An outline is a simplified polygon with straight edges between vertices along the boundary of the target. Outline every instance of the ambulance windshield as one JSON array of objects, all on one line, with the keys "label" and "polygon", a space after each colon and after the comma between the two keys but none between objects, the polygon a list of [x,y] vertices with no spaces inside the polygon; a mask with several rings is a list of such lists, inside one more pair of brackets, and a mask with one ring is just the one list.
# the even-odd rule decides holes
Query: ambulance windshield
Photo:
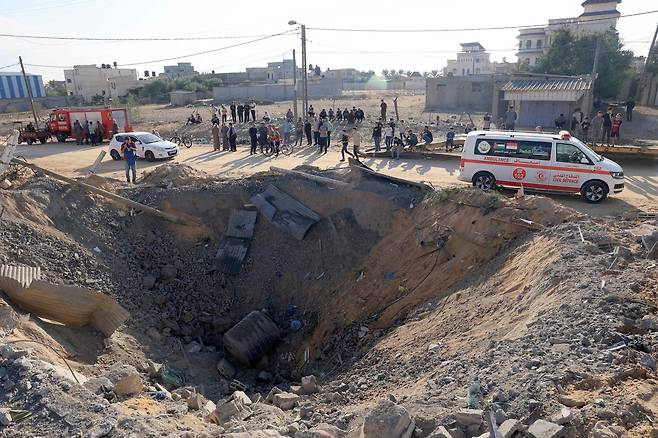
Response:
[{"label": "ambulance windshield", "polygon": [[599,162],[603,161],[604,158],[591,149],[585,144],[576,138],[572,136],[571,140],[575,143],[582,149],[586,150],[593,157]]}]

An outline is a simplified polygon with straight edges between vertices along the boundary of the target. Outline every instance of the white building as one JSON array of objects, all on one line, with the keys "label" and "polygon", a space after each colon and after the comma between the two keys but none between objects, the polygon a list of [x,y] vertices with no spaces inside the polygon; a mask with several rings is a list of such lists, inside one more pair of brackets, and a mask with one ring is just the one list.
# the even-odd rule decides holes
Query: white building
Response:
[{"label": "white building", "polygon": [[199,74],[194,69],[193,65],[188,62],[180,62],[176,65],[168,66],[164,66],[164,73],[160,74],[160,76],[165,77],[172,79],[193,76]]},{"label": "white building", "polygon": [[554,33],[561,29],[568,29],[577,34],[594,33],[601,33],[611,29],[615,29],[620,14],[616,9],[621,0],[586,0],[581,4],[584,9],[580,16],[571,18],[550,19],[547,26],[543,27],[528,28],[520,29],[518,38],[519,42],[517,57],[520,64],[524,63],[532,66],[536,65],[538,60],[550,45]]},{"label": "white building", "polygon": [[324,78],[336,80],[350,81],[354,81],[358,79],[362,74],[357,70],[352,68],[345,68],[343,69],[327,69],[323,74]]},{"label": "white building", "polygon": [[106,99],[108,98],[113,99],[127,95],[129,90],[136,87],[138,83],[137,73],[135,69],[111,68],[111,66],[103,64],[100,68],[95,65],[78,65],[71,69],[64,70],[66,90],[69,96],[81,96],[85,102],[91,103],[94,98],[98,96]]},{"label": "white building", "polygon": [[490,61],[490,55],[479,42],[461,43],[462,50],[457,53],[457,59],[447,60],[447,65],[444,69],[444,75],[461,76],[467,76],[483,74],[490,74],[494,72],[493,66]]}]

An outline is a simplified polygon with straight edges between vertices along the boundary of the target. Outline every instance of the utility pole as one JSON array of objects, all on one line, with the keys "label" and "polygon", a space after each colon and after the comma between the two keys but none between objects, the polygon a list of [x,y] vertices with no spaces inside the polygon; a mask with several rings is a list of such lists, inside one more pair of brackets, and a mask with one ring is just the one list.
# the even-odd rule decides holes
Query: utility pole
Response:
[{"label": "utility pole", "polygon": [[309,108],[308,99],[308,79],[307,62],[306,39],[306,26],[302,23],[301,28],[302,59],[303,75],[304,100],[303,103],[304,121],[308,116],[308,106]]},{"label": "utility pole", "polygon": [[292,52],[293,60],[293,106],[294,118],[295,124],[298,119],[298,114],[297,91],[297,73],[296,56],[296,52],[294,48]]},{"label": "utility pole", "polygon": [[592,76],[592,80],[595,82],[598,69],[598,65],[599,61],[601,46],[599,37],[597,37],[596,42],[596,46],[593,65],[591,76]]},{"label": "utility pole", "polygon": [[649,65],[650,60],[654,51],[655,46],[658,35],[658,26],[657,24],[656,29],[649,50],[645,64],[645,69],[644,71],[646,72]]},{"label": "utility pole", "polygon": [[19,57],[19,61],[21,68],[22,73],[28,94],[35,123],[35,129],[39,130],[39,124],[35,106],[34,103],[32,91],[26,75],[21,55]]}]

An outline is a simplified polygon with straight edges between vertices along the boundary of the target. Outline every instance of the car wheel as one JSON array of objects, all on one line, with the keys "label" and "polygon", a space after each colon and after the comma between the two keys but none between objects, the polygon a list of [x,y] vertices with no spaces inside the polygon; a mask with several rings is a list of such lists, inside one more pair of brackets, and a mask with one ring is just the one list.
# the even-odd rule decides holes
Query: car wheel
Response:
[{"label": "car wheel", "polygon": [[155,161],[155,157],[152,151],[147,151],[146,150],[145,155],[146,160],[151,161]]},{"label": "car wheel", "polygon": [[491,173],[487,172],[479,172],[474,175],[472,180],[473,186],[474,186],[484,191],[488,191],[494,189],[496,185],[495,182],[495,177]]},{"label": "car wheel", "polygon": [[119,152],[115,149],[113,149],[110,151],[110,155],[112,159],[116,161],[121,160],[121,156]]},{"label": "car wheel", "polygon": [[28,145],[32,145],[33,143],[33,139],[30,138],[26,140],[26,142]]},{"label": "car wheel", "polygon": [[602,201],[606,198],[608,194],[608,190],[606,186],[603,182],[597,181],[590,181],[583,185],[581,189],[581,196],[586,202],[591,203],[598,203]]}]

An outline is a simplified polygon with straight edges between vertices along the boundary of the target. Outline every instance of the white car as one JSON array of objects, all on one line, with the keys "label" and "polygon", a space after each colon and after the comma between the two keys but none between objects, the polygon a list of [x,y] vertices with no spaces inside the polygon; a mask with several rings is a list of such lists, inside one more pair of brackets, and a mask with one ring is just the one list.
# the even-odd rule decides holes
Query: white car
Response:
[{"label": "white car", "polygon": [[169,159],[175,157],[179,152],[179,148],[177,144],[165,140],[154,134],[146,132],[132,132],[128,133],[118,133],[114,135],[109,144],[109,154],[115,160],[120,160],[123,158],[121,152],[121,146],[126,137],[130,137],[134,141],[137,150],[136,155],[149,161],[153,161],[157,159]]},{"label": "white car", "polygon": [[490,190],[498,186],[543,191],[567,193],[580,193],[584,200],[591,203],[601,202],[610,194],[623,192],[625,182],[623,170],[617,163],[601,156],[566,131],[562,131],[558,134],[542,134],[506,131],[472,131],[467,135],[461,158],[459,180],[471,182],[475,186],[484,190]]}]

